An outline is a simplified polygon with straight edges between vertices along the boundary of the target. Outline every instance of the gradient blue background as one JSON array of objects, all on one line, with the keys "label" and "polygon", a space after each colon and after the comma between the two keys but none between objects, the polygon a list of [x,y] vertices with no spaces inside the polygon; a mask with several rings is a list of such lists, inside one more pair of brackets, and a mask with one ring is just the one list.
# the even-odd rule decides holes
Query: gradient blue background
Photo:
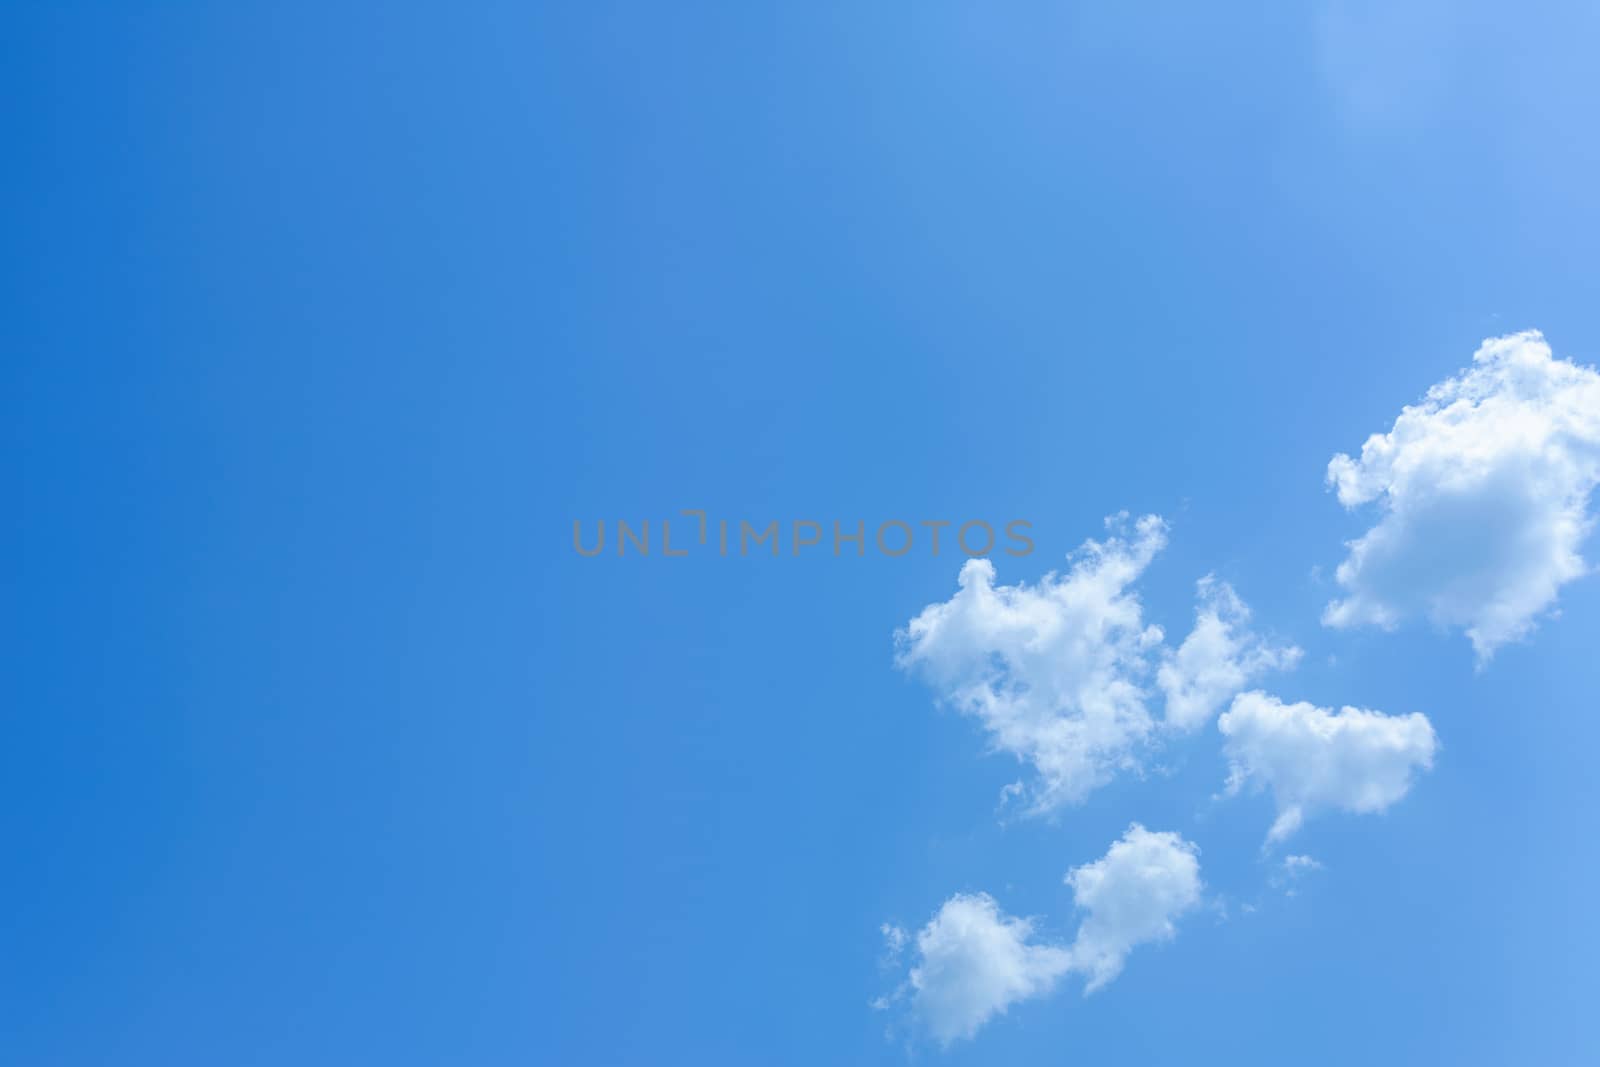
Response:
[{"label": "gradient blue background", "polygon": [[[1073,922],[1065,869],[1100,855],[1131,818],[1194,838],[1218,912],[1191,916],[1173,944],[1140,950],[1105,992],[1024,1003],[968,1044],[913,1058],[951,1064],[1118,1062],[1570,1064],[1600,1061],[1596,846],[1600,580],[1565,589],[1559,617],[1476,676],[1461,635],[1330,633],[1316,623],[1342,543],[1365,527],[1322,489],[1322,472],[1497,333],[1537,326],[1567,358],[1600,357],[1597,12],[1588,4],[1383,6],[952,4],[6,4],[0,50],[4,126],[5,730],[0,754],[0,1061],[9,1064],[895,1064],[909,1053],[867,1004],[899,979],[878,967],[880,921],[920,926],[952,891],[983,889],[1058,935]],[[1308,657],[1284,696],[1429,714],[1444,744],[1436,769],[1387,817],[1314,821],[1295,843],[1327,865],[1292,899],[1271,891],[1256,851],[1272,813],[1265,797],[1212,803],[1226,771],[1212,731],[1174,753],[1169,774],[1119,781],[1058,821],[997,825],[994,794],[1016,769],[891,665],[893,628],[953,590],[958,558],[578,559],[571,520],[657,520],[690,506],[736,520],[1030,519],[1040,550],[999,564],[1000,580],[1035,579],[1120,508],[1166,514],[1174,539],[1141,586],[1151,619],[1186,633],[1195,578],[1214,569]]]}]

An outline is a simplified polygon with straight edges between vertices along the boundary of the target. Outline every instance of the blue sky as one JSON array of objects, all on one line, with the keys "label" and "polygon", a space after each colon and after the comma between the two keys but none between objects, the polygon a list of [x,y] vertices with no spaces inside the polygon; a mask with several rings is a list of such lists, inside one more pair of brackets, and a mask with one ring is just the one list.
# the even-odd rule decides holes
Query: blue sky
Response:
[{"label": "blue sky", "polygon": [[[1598,362],[1595,10],[1587,5],[1411,5],[476,5],[11,5],[5,14],[7,484],[6,743],[0,746],[0,1061],[23,1064],[694,1064],[1184,1062],[1583,1063],[1600,1059],[1596,745],[1600,582],[1594,576],[1595,393],[1579,368]],[[1033,553],[995,556],[987,609],[958,600],[959,552],[847,555],[579,557],[572,523],[681,521],[686,507],[736,522],[1029,521]],[[1122,726],[1070,773],[1054,733],[1112,694]],[[1080,598],[1071,568],[1135,555],[1143,515],[1162,517],[1137,574]],[[1242,667],[1175,725],[1169,680],[1180,665]],[[1204,576],[1225,641],[1182,659]],[[961,622],[923,648],[913,619]],[[997,740],[998,707],[1034,726]]]}]

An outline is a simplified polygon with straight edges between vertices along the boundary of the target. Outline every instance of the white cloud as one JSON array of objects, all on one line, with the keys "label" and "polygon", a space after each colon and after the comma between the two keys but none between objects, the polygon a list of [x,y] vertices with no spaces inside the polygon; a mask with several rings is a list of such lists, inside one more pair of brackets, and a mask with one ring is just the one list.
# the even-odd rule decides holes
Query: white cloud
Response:
[{"label": "white cloud", "polygon": [[1072,958],[1064,948],[1031,942],[1033,927],[1031,920],[1006,916],[990,896],[958,894],[945,902],[936,916],[917,935],[918,962],[909,973],[911,1010],[937,1041],[946,1045],[959,1038],[970,1038],[993,1016],[1005,1013],[1012,1004],[1048,993],[1068,970]]},{"label": "white cloud", "polygon": [[1198,848],[1174,832],[1149,832],[1135,822],[1101,859],[1073,869],[1066,877],[1078,907],[1086,913],[1071,949],[1072,968],[1088,974],[1086,993],[1094,991],[1119,975],[1129,952],[1139,944],[1170,939],[1176,933],[1175,920],[1200,902],[1202,886],[1199,874]]},{"label": "white cloud", "polygon": [[1341,453],[1331,460],[1326,477],[1346,509],[1377,502],[1382,510],[1377,524],[1354,542],[1336,574],[1346,596],[1327,605],[1323,622],[1336,628],[1368,624],[1389,628],[1418,615],[1439,625],[1465,628],[1481,666],[1499,646],[1530,633],[1536,617],[1554,605],[1560,587],[1587,572],[1578,548],[1595,523],[1589,500],[1600,479],[1600,373],[1553,357],[1540,333],[1532,331],[1484,341],[1468,370],[1433,387],[1419,405],[1405,407],[1389,432],[1368,437],[1357,460]]},{"label": "white cloud", "polygon": [[1228,789],[1235,793],[1248,784],[1270,788],[1279,811],[1268,837],[1269,842],[1282,841],[1297,830],[1305,817],[1327,809],[1366,814],[1384,811],[1407,793],[1416,770],[1429,770],[1438,744],[1428,718],[1419,713],[1393,716],[1349,706],[1336,713],[1307,703],[1286,704],[1272,696],[1258,691],[1240,694],[1218,721],[1231,767]]},{"label": "white cloud", "polygon": [[1029,787],[1032,811],[1041,812],[1079,801],[1121,769],[1137,766],[1135,751],[1153,731],[1141,679],[1149,672],[1151,651],[1161,643],[1161,629],[1143,624],[1140,603],[1128,588],[1166,543],[1166,524],[1157,516],[1141,517],[1128,532],[1126,514],[1106,520],[1113,535],[1104,542],[1086,541],[1067,575],[1048,574],[1036,585],[994,586],[995,568],[987,559],[968,560],[959,576],[959,591],[949,601],[930,605],[897,634],[897,664],[925,679],[942,699],[983,722],[994,749],[1010,753],[1035,768],[1038,780]]},{"label": "white cloud", "polygon": [[1228,699],[1265,671],[1292,669],[1302,656],[1300,648],[1271,644],[1248,630],[1249,610],[1228,584],[1208,575],[1198,582],[1195,626],[1176,652],[1168,657],[1158,670],[1157,681],[1165,696],[1165,723],[1189,732],[1205,724]]}]

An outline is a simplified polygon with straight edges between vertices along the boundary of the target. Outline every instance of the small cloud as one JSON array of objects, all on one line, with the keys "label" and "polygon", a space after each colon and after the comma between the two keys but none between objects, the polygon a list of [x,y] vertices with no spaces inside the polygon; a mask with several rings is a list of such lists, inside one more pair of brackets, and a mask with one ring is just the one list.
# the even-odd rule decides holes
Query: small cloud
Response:
[{"label": "small cloud", "polygon": [[1071,959],[1066,949],[1033,941],[1033,920],[1007,916],[990,895],[959,894],[947,900],[935,917],[916,935],[917,961],[909,973],[908,990],[912,1014],[938,1043],[945,1046],[956,1040],[973,1037],[983,1025],[1018,1002],[1049,993],[1069,968]]},{"label": "small cloud", "polygon": [[1227,791],[1235,794],[1248,785],[1270,789],[1279,812],[1268,836],[1268,845],[1291,837],[1308,816],[1330,809],[1362,814],[1382,812],[1406,794],[1416,772],[1429,770],[1439,743],[1430,722],[1420,712],[1397,717],[1350,706],[1335,712],[1305,703],[1288,704],[1260,691],[1240,694],[1218,723],[1230,763]]},{"label": "small cloud", "polygon": [[1088,975],[1087,994],[1099,989],[1119,975],[1131,950],[1141,944],[1169,940],[1176,934],[1175,920],[1199,904],[1203,887],[1199,875],[1198,848],[1174,832],[1151,832],[1135,822],[1101,859],[1073,869],[1066,877],[1078,907],[1086,913],[1071,949],[1072,967]]},{"label": "small cloud", "polygon": [[1311,873],[1323,870],[1323,865],[1316,859],[1308,855],[1287,855],[1279,862],[1268,882],[1273,888],[1282,889],[1286,895],[1292,897],[1296,895],[1295,883]]},{"label": "small cloud", "polygon": [[1208,722],[1218,709],[1253,680],[1266,672],[1294,669],[1303,654],[1297,646],[1272,644],[1249,630],[1250,610],[1227,583],[1208,575],[1198,582],[1195,626],[1175,653],[1168,655],[1156,678],[1165,696],[1165,723],[1182,731],[1193,731]]},{"label": "small cloud", "polygon": [[884,966],[894,966],[898,964],[908,939],[908,935],[904,929],[894,924],[885,923],[880,926],[880,932],[883,938],[885,947]]}]

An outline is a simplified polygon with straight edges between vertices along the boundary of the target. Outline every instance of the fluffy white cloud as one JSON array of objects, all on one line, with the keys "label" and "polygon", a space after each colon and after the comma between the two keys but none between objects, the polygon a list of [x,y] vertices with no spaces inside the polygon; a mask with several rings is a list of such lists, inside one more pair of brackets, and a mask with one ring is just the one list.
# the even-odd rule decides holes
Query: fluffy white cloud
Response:
[{"label": "fluffy white cloud", "polygon": [[1064,948],[1032,942],[1033,928],[1031,920],[1006,916],[990,896],[981,894],[952,896],[916,937],[918,960],[908,976],[912,1013],[941,1044],[973,1036],[993,1015],[1004,1014],[1013,1003],[1048,993],[1070,968],[1071,956]]},{"label": "fluffy white cloud", "polygon": [[1228,584],[1208,575],[1198,582],[1195,627],[1175,653],[1168,657],[1158,670],[1157,681],[1165,696],[1165,722],[1186,732],[1204,725],[1228,699],[1266,671],[1291,669],[1301,658],[1301,649],[1270,643],[1248,630],[1249,610]]},{"label": "fluffy white cloud", "polygon": [[1170,939],[1176,933],[1175,920],[1200,902],[1202,888],[1197,847],[1174,832],[1150,832],[1136,822],[1099,860],[1073,869],[1065,878],[1074,891],[1076,905],[1086,913],[1071,949],[1072,968],[1088,975],[1087,993],[1096,990],[1120,974],[1128,954],[1138,944]]},{"label": "fluffy white cloud", "polygon": [[1139,599],[1127,589],[1166,543],[1166,526],[1158,516],[1147,516],[1128,526],[1125,515],[1106,520],[1113,535],[1103,542],[1087,541],[1066,576],[1048,575],[1036,585],[995,586],[995,566],[985,558],[967,561],[959,576],[959,590],[950,601],[929,605],[897,635],[897,664],[925,679],[945,701],[982,721],[994,747],[1034,766],[1038,779],[1028,790],[1035,813],[1079,801],[1121,768],[1136,766],[1135,751],[1153,730],[1141,679],[1149,673],[1151,652],[1161,643],[1161,629],[1143,624]]},{"label": "fluffy white cloud", "polygon": [[1259,691],[1240,694],[1218,721],[1231,767],[1228,788],[1233,793],[1249,784],[1270,788],[1279,813],[1268,835],[1269,842],[1282,841],[1298,829],[1305,817],[1327,809],[1366,814],[1383,811],[1406,794],[1417,770],[1430,770],[1438,742],[1428,718],[1419,713],[1397,716],[1346,706],[1336,713],[1304,702],[1288,704]]},{"label": "fluffy white cloud", "polygon": [[1600,478],[1600,373],[1553,357],[1541,334],[1532,331],[1484,341],[1470,369],[1431,388],[1421,403],[1403,408],[1390,431],[1368,437],[1357,460],[1341,453],[1331,460],[1326,477],[1347,509],[1377,501],[1382,513],[1375,527],[1353,542],[1336,575],[1345,595],[1327,606],[1323,622],[1339,627],[1369,624],[1390,628],[1419,615],[1440,625],[1464,628],[1482,665],[1500,645],[1527,635],[1538,615],[1553,606],[1561,586],[1586,572],[1578,547],[1595,522],[1589,499]]}]

